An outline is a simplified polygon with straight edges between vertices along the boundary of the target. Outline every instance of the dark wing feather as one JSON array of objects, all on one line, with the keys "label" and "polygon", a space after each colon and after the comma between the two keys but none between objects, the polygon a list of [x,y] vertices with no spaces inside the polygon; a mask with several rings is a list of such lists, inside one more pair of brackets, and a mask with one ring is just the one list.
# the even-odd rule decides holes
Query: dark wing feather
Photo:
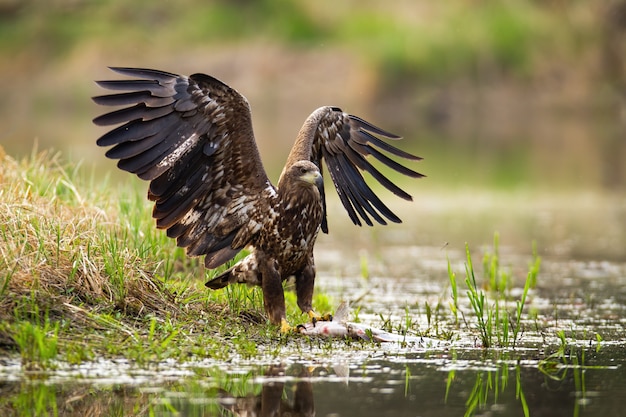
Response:
[{"label": "dark wing feather", "polygon": [[[103,81],[96,82],[103,88],[124,92],[94,97],[94,101],[101,105],[126,107],[105,114],[94,119],[95,124],[103,126],[123,124],[102,136],[96,143],[100,146],[114,146],[105,153],[110,158],[119,160],[118,166],[150,182],[148,197],[155,202],[153,214],[159,228],[167,229],[167,235],[176,239],[179,246],[186,247],[189,255],[206,255],[205,264],[211,269],[231,259],[247,243],[246,234],[258,229],[255,218],[267,210],[268,198],[275,194],[261,163],[252,130],[249,105],[243,96],[217,79],[200,73],[187,77],[157,70],[126,68],[111,68],[117,72],[134,78],[127,80]],[[231,247],[236,238],[237,247]]]},{"label": "dark wing feather", "polygon": [[[355,116],[347,114],[337,107],[321,107],[311,114],[303,126],[287,161],[287,166],[304,159],[312,160],[316,165],[321,166],[321,159],[325,160],[329,173],[342,203],[354,224],[361,225],[362,221],[369,225],[373,225],[371,218],[381,224],[386,224],[386,220],[398,223],[402,222],[380,199],[368,185],[362,175],[362,171],[367,172],[384,187],[403,199],[412,200],[411,196],[395,184],[383,174],[369,161],[368,156],[398,173],[414,178],[424,176],[391,158],[387,154],[415,161],[422,159],[397,148],[380,138],[396,140],[400,138]],[[327,232],[326,214],[323,215],[322,231]]]}]

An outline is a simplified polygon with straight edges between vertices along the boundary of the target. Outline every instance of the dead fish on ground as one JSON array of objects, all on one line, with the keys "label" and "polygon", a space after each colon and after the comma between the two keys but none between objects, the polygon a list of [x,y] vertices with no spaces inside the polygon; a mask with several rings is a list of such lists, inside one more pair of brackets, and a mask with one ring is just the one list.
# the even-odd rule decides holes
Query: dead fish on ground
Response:
[{"label": "dead fish on ground", "polygon": [[337,309],[332,321],[319,321],[306,323],[298,326],[298,331],[302,334],[312,336],[361,339],[368,341],[371,340],[378,342],[397,342],[418,345],[422,347],[432,347],[441,345],[446,343],[444,341],[430,338],[396,334],[362,324],[347,321],[349,313],[349,306],[347,302],[342,302]]}]

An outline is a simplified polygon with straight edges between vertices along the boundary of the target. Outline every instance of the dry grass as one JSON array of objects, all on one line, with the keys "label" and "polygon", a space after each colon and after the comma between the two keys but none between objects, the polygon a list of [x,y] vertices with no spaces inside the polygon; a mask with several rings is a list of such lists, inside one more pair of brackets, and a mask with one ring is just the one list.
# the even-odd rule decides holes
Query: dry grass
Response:
[{"label": "dry grass", "polygon": [[[72,332],[89,332],[104,328],[114,329],[130,325],[129,334],[145,332],[146,319],[189,321],[225,309],[219,302],[214,303],[188,278],[201,270],[183,256],[171,241],[155,230],[143,200],[118,188],[114,194],[106,181],[85,180],[76,166],[64,165],[59,155],[48,152],[34,153],[23,161],[15,161],[0,148],[0,323],[0,348],[15,350],[16,323],[27,321],[42,325],[48,320],[63,324],[61,338],[71,338]],[[187,281],[168,280],[174,273],[187,274]],[[99,315],[117,317],[115,324]],[[186,269],[182,262],[186,262],[192,266]]]},{"label": "dry grass", "polygon": [[[107,304],[124,302],[126,298],[136,298],[152,310],[157,311],[163,310],[163,299],[156,303],[149,294],[155,291],[160,293],[159,286],[149,273],[141,267],[146,265],[129,247],[117,252],[115,261],[119,269],[126,272],[125,283],[128,287],[115,287],[107,270],[108,259],[106,234],[119,234],[119,227],[108,201],[102,201],[103,195],[91,189],[91,195],[81,195],[74,182],[73,174],[60,164],[58,154],[42,152],[25,161],[18,162],[1,152],[0,157],[0,234],[0,267],[4,276],[0,315],[10,314],[16,298],[41,294],[55,295],[70,303]],[[59,304],[55,299],[51,304]]]}]

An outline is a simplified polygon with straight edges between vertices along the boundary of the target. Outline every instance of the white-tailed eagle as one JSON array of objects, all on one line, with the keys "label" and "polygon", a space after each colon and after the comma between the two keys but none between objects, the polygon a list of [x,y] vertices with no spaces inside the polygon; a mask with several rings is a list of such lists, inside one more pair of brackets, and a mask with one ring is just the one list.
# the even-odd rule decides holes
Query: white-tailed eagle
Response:
[{"label": "white-tailed eagle", "polygon": [[376,195],[363,179],[360,171],[365,171],[393,193],[406,200],[413,199],[367,161],[368,155],[401,174],[416,178],[423,176],[391,159],[387,154],[411,160],[421,159],[389,144],[380,138],[394,139],[398,137],[336,107],[320,107],[307,118],[298,135],[276,186],[271,183],[262,164],[253,133],[249,103],[240,93],[213,77],[202,74],[183,76],[157,70],[128,68],[110,68],[133,79],[96,82],[101,87],[119,92],[92,98],[97,104],[124,107],[93,119],[100,126],[120,125],[98,139],[97,144],[104,147],[112,146],[106,153],[107,157],[119,160],[118,167],[150,182],[148,198],[155,202],[153,213],[158,228],[162,229],[192,256],[205,255],[205,267],[214,269],[230,260],[245,247],[250,248],[250,254],[218,277],[206,283],[209,288],[221,288],[231,283],[244,283],[262,286],[265,309],[271,322],[287,329],[282,281],[294,275],[298,307],[313,319],[317,317],[312,308],[315,271],[313,248],[318,231],[328,232],[322,173],[323,159],[342,203],[355,225],[401,221]]}]

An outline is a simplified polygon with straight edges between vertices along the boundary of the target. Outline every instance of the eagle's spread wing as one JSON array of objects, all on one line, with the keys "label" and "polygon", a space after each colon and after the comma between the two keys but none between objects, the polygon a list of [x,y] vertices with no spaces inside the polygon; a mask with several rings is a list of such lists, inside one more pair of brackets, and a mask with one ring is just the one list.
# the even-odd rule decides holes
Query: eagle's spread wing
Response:
[{"label": "eagle's spread wing", "polygon": [[[300,131],[298,138],[288,158],[287,166],[304,159],[312,160],[321,169],[321,160],[324,159],[338,194],[353,223],[360,226],[362,219],[367,225],[373,226],[370,216],[381,224],[386,224],[386,219],[397,223],[402,222],[379,198],[364,180],[361,171],[367,172],[386,188],[403,199],[412,200],[411,196],[395,184],[368,161],[367,157],[370,156],[397,172],[415,178],[423,177],[423,175],[408,168],[387,156],[383,151],[395,156],[411,160],[421,160],[421,158],[396,148],[380,138],[400,139],[400,137],[385,131],[355,116],[345,113],[337,107],[321,107],[311,114]],[[328,232],[325,214],[321,230]]]},{"label": "eagle's spread wing", "polygon": [[119,159],[118,167],[150,181],[148,197],[155,202],[153,217],[157,219],[157,227],[167,230],[167,235],[177,239],[178,246],[185,247],[190,255],[206,255],[205,265],[212,269],[231,259],[246,244],[250,237],[261,225],[254,220],[255,213],[261,213],[268,196],[275,192],[264,171],[253,135],[249,105],[243,96],[218,80],[206,75],[198,74],[186,77],[160,71],[128,68],[111,68],[117,72],[135,79],[97,82],[101,87],[124,92],[94,97],[94,101],[100,105],[129,106],[103,115],[93,120],[96,125],[121,125],[102,136],[96,143],[101,146],[114,146],[105,154],[110,158]]}]

